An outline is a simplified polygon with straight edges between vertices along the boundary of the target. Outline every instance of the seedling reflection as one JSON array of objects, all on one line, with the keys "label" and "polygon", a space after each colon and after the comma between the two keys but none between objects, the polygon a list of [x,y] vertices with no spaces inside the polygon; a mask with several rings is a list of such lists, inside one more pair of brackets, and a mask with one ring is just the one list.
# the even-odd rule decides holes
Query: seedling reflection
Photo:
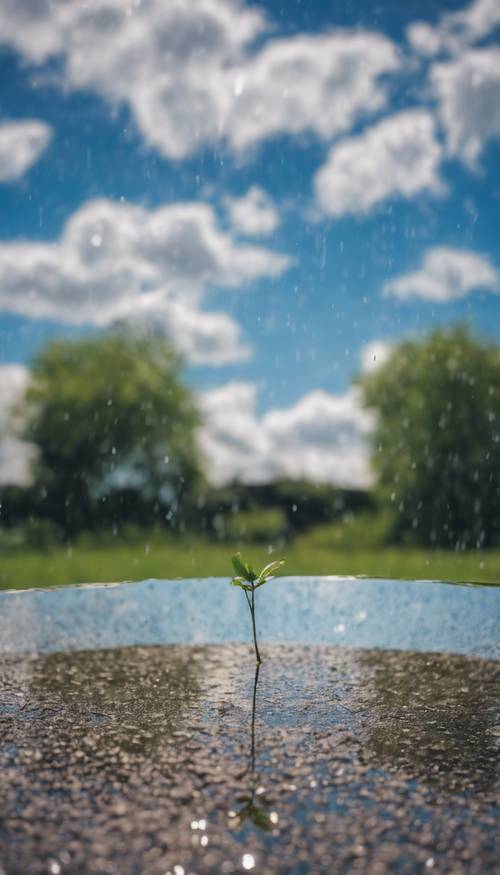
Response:
[{"label": "seedling reflection", "polygon": [[251,738],[249,771],[250,777],[250,794],[241,809],[236,812],[236,819],[238,824],[242,825],[246,820],[250,820],[255,826],[264,831],[268,832],[272,830],[273,826],[273,821],[271,816],[263,805],[256,802],[256,796],[258,799],[257,786],[257,782],[255,770],[256,750],[255,734],[256,712],[257,689],[261,664],[257,662],[255,672],[252,703]]}]

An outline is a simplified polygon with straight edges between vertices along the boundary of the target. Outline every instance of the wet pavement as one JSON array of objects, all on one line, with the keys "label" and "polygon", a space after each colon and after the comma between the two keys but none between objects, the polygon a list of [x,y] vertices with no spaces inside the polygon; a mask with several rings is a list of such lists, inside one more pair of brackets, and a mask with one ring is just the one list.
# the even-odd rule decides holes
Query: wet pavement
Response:
[{"label": "wet pavement", "polygon": [[472,657],[325,647],[265,646],[265,660],[258,673],[249,647],[232,645],[204,647],[173,645],[0,658],[0,875],[109,875],[191,875],[244,873],[402,873],[500,873],[499,791],[500,787],[500,663]]}]

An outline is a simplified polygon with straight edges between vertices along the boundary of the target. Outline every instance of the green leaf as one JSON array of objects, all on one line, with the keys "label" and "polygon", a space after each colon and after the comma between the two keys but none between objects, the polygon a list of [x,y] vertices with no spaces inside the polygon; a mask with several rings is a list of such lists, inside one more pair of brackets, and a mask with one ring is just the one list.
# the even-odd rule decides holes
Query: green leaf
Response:
[{"label": "green leaf", "polygon": [[243,560],[241,553],[236,553],[232,558],[232,564],[235,571],[237,575],[242,577],[251,583],[258,577],[250,565]]},{"label": "green leaf", "polygon": [[286,561],[282,559],[280,560],[276,560],[272,562],[267,565],[262,569],[256,582],[255,587],[257,588],[261,586],[269,580],[273,578],[274,572],[278,570]]},{"label": "green leaf", "polygon": [[254,804],[249,806],[248,815],[249,818],[253,824],[262,830],[267,832],[272,829],[272,825],[269,814],[263,809]]},{"label": "green leaf", "polygon": [[238,813],[238,818],[241,825],[248,819],[256,826],[264,831],[269,832],[272,828],[272,824],[270,817],[264,809],[259,807],[249,800]]},{"label": "green leaf", "polygon": [[240,553],[238,553],[232,556],[232,564],[236,574],[246,579],[246,569]]},{"label": "green leaf", "polygon": [[239,587],[247,591],[252,591],[252,585],[250,584],[245,583],[243,579],[238,577],[239,578],[234,578],[230,581],[231,585]]},{"label": "green leaf", "polygon": [[285,564],[285,559],[280,559],[272,562],[265,566],[261,571],[259,575],[259,579],[262,580],[267,579],[271,576],[273,576],[276,571]]}]

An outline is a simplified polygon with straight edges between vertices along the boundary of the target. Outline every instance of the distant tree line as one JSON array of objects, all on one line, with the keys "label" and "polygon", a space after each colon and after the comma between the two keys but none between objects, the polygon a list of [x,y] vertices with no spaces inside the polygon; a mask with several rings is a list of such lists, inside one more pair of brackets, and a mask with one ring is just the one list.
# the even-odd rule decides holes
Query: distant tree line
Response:
[{"label": "distant tree line", "polygon": [[198,526],[210,534],[221,539],[239,537],[264,541],[273,536],[291,537],[300,534],[317,525],[342,519],[346,513],[354,514],[364,510],[374,510],[375,502],[371,494],[363,490],[341,488],[299,480],[278,480],[270,483],[255,485],[236,483],[220,489],[209,488],[198,496],[197,505],[199,513]]},{"label": "distant tree line", "polygon": [[[384,365],[359,379],[367,406],[377,414],[371,457],[378,483],[372,493],[289,479],[261,485],[232,484],[217,490],[206,481],[196,435],[201,420],[193,396],[182,380],[182,362],[163,337],[134,335],[121,330],[77,341],[53,341],[34,359],[29,387],[19,415],[24,424],[23,436],[37,447],[33,485],[27,488],[4,487],[1,492],[0,521],[3,527],[31,526],[33,531],[51,531],[69,541],[82,531],[120,530],[127,526],[162,526],[177,532],[196,531],[214,539],[267,541],[291,538],[309,529],[358,515],[364,526],[383,531],[391,542],[464,549],[500,545],[500,347],[478,340],[463,326],[436,331],[423,340],[400,342]],[[383,514],[383,528],[375,519]]]}]

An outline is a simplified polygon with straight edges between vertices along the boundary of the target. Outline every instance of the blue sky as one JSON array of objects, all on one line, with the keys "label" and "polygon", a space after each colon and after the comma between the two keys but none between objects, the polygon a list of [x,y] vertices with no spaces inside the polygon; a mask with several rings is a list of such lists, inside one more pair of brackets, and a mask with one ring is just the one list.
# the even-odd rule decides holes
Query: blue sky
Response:
[{"label": "blue sky", "polygon": [[[164,329],[186,356],[188,381],[200,395],[207,416],[206,449],[221,481],[233,475],[262,480],[276,472],[283,442],[294,448],[288,469],[307,456],[306,474],[320,477],[325,467],[325,441],[310,424],[322,417],[332,436],[328,480],[343,465],[355,482],[368,479],[363,441],[368,427],[349,383],[376,353],[381,361],[398,338],[427,332],[431,326],[465,320],[485,334],[500,340],[498,240],[500,93],[499,12],[491,0],[469,3],[365,3],[275,2],[247,4],[230,0],[130,0],[101,0],[86,5],[0,0],[0,281],[0,379],[20,384],[20,369],[49,337],[104,329],[117,318]],[[247,406],[231,435],[222,423],[236,402]],[[259,427],[266,439],[258,452],[245,435]]]}]

